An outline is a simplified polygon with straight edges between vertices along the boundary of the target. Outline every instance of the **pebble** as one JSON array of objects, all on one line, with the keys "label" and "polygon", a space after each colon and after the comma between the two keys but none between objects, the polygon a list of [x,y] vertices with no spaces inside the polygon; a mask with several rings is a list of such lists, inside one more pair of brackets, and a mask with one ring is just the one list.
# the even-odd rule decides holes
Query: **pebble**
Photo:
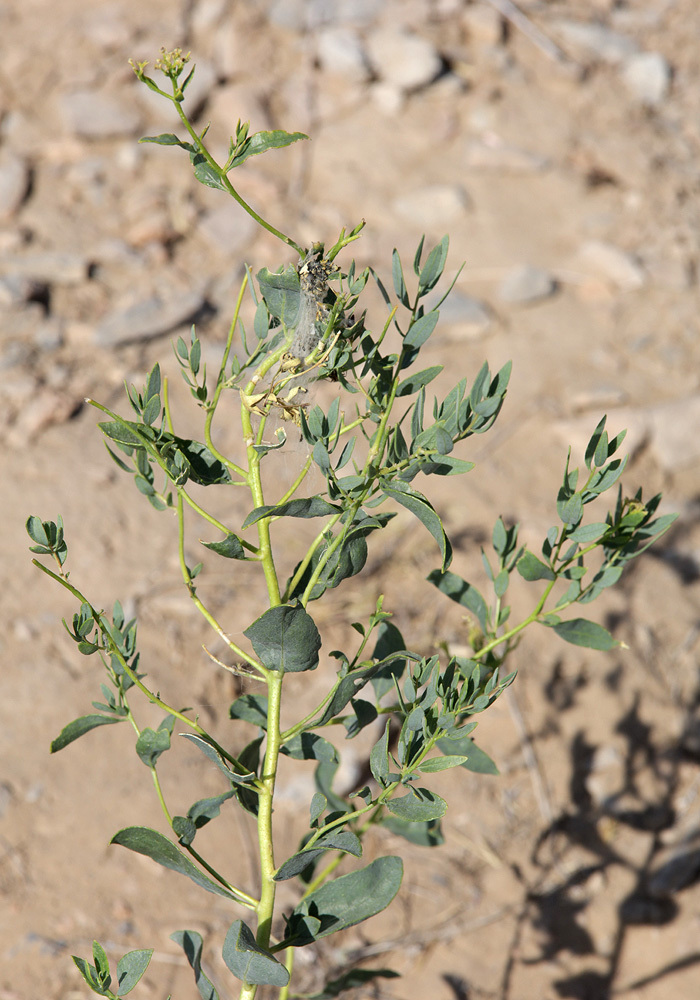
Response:
[{"label": "pebble", "polygon": [[684,467],[700,461],[700,435],[696,432],[700,424],[700,397],[696,395],[651,407],[646,410],[650,428],[651,447],[661,468],[668,472],[674,472]]},{"label": "pebble", "polygon": [[538,173],[546,169],[549,164],[547,158],[541,155],[506,143],[493,133],[478,139],[470,140],[467,144],[465,152],[464,162],[467,169],[515,174]]},{"label": "pebble", "polygon": [[429,41],[413,33],[383,29],[371,34],[368,40],[368,54],[371,63],[380,78],[405,91],[412,91],[428,85],[439,75],[443,66],[440,55]]},{"label": "pebble", "polygon": [[353,81],[366,80],[369,75],[369,69],[366,52],[360,39],[356,33],[347,27],[329,27],[318,32],[316,43],[317,58],[321,67],[325,72],[341,76]]},{"label": "pebble", "polygon": [[388,117],[392,117],[398,114],[401,110],[406,100],[404,92],[398,87],[387,82],[377,81],[371,87],[370,95],[378,110]]},{"label": "pebble", "polygon": [[205,304],[205,296],[199,291],[189,291],[163,299],[157,296],[152,296],[128,307],[115,310],[106,316],[94,331],[94,342],[100,347],[114,347],[136,341],[147,340],[165,333],[192,320]]},{"label": "pebble", "polygon": [[19,305],[29,300],[36,291],[37,287],[35,283],[25,276],[17,274],[4,274],[0,276],[0,307],[9,307]]},{"label": "pebble", "polygon": [[467,7],[461,14],[462,22],[466,27],[470,40],[482,45],[496,46],[502,43],[504,36],[504,24],[501,16],[493,6],[482,4]]},{"label": "pebble", "polygon": [[622,78],[625,85],[632,96],[641,103],[648,106],[654,106],[660,104],[667,96],[670,88],[672,73],[671,68],[664,56],[657,52],[642,52],[631,55],[624,63],[622,69]]},{"label": "pebble", "polygon": [[499,299],[505,303],[513,305],[523,305],[535,303],[553,295],[557,288],[557,282],[551,273],[547,270],[530,265],[524,264],[511,269],[501,283],[498,292]]},{"label": "pebble", "polygon": [[88,277],[89,261],[82,255],[65,251],[36,251],[36,252],[0,257],[0,270],[9,275],[28,278],[39,283],[69,285],[83,282]]},{"label": "pebble", "polygon": [[26,161],[10,152],[3,151],[0,155],[0,220],[5,220],[15,214],[23,202],[29,189],[30,176]]},{"label": "pebble", "polygon": [[434,184],[415,190],[395,199],[392,204],[395,212],[420,228],[425,227],[448,225],[464,214],[470,203],[468,196],[460,185]]},{"label": "pebble", "polygon": [[482,301],[454,289],[440,307],[440,324],[457,328],[450,332],[449,340],[465,340],[474,339],[484,334],[492,325],[493,317],[488,305]]},{"label": "pebble", "polygon": [[620,290],[627,291],[635,290],[644,286],[646,282],[646,273],[636,258],[631,254],[614,245],[602,241],[592,240],[583,244],[580,248],[577,256],[579,265],[594,276],[604,279]]},{"label": "pebble", "polygon": [[238,254],[252,242],[257,230],[257,223],[233,201],[229,201],[216,208],[205,212],[197,226],[197,230],[207,241],[215,251],[228,256]]},{"label": "pebble", "polygon": [[63,95],[59,101],[60,111],[66,127],[73,135],[88,139],[101,139],[135,134],[140,128],[141,118],[130,95],[126,95],[120,100],[109,95],[87,90],[80,90]]},{"label": "pebble", "polygon": [[352,4],[344,0],[274,0],[268,12],[268,19],[277,26],[300,32],[330,24],[347,23],[366,25],[372,22],[382,10],[385,0],[353,0]]},{"label": "pebble", "polygon": [[636,52],[638,48],[637,43],[629,36],[615,31],[601,24],[587,23],[563,19],[552,22],[552,26],[557,32],[564,43],[569,45],[582,56],[596,59],[609,64],[618,64]]}]

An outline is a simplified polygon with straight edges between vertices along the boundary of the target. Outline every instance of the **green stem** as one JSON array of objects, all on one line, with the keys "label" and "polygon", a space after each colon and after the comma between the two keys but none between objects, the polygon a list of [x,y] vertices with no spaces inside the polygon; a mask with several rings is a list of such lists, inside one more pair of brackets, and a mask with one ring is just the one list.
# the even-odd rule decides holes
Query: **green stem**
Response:
[{"label": "green stem", "polygon": [[294,240],[277,229],[261,217],[239,194],[231,183],[223,169],[214,159],[199,136],[191,125],[179,101],[173,101],[185,127],[197,148],[208,164],[217,175],[228,194],[263,228],[292,248],[303,258],[304,250]]},{"label": "green stem", "polygon": [[188,589],[191,600],[211,627],[234,654],[241,658],[263,678],[267,677],[268,673],[265,667],[239,646],[227,635],[220,624],[197,596],[190,571],[185,558],[184,519],[183,497],[178,493],[177,511],[178,521],[178,545],[179,561],[183,580]]},{"label": "green stem", "polygon": [[216,386],[211,402],[207,409],[205,424],[205,442],[214,456],[228,468],[247,481],[247,474],[245,470],[219,452],[213,443],[211,431],[214,416],[223,389],[226,383],[225,373],[235,331],[238,322],[244,294],[249,278],[247,269],[241,285],[222,358]]}]

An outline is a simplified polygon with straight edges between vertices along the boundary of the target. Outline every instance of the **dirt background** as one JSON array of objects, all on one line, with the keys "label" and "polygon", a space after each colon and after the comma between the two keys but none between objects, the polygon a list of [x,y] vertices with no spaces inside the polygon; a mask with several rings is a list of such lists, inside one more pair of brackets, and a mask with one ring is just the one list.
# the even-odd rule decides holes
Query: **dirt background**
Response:
[{"label": "dirt background", "polygon": [[[205,965],[226,999],[238,994],[219,957],[224,931],[241,913],[136,855],[107,845],[116,830],[134,823],[164,828],[151,785],[123,727],[105,728],[51,758],[48,743],[99,694],[94,662],[76,655],[59,622],[74,609],[30,564],[23,524],[27,514],[65,518],[73,579],[100,606],[120,598],[139,617],[143,664],[156,686],[175,704],[195,704],[221,741],[232,739],[226,711],[236,685],[201,652],[207,634],[179,584],[171,516],[153,512],[107,458],[85,395],[122,408],[123,381],[138,382],[157,358],[169,374],[183,433],[198,428],[168,342],[194,318],[212,359],[224,339],[244,260],[273,268],[289,260],[281,244],[256,231],[223,195],[195,185],[181,151],[136,145],[137,136],[175,128],[170,109],[137,86],[126,59],[154,59],[161,44],[191,49],[199,68],[193,87],[199,125],[211,118],[214,147],[222,148],[240,116],[259,128],[302,130],[314,139],[242,167],[239,188],[267,217],[306,244],[367,219],[355,256],[389,279],[392,247],[409,263],[422,231],[433,241],[451,234],[450,275],[467,262],[424,361],[447,367],[442,386],[513,358],[513,381],[497,428],[460,450],[478,466],[467,478],[425,484],[455,540],[455,570],[481,583],[480,550],[497,515],[519,523],[534,547],[555,520],[554,502],[569,442],[576,462],[602,412],[614,433],[628,426],[633,457],[624,478],[625,492],[664,490],[664,510],[681,512],[673,531],[591,610],[627,647],[606,655],[565,647],[547,633],[531,634],[516,653],[517,682],[480,723],[479,741],[500,766],[500,778],[450,772],[434,786],[450,800],[444,847],[428,852],[379,833],[368,842],[365,858],[400,850],[408,875],[393,907],[366,925],[298,956],[299,988],[313,992],[348,959],[404,974],[359,994],[389,999],[696,998],[700,982],[700,801],[697,655],[700,546],[698,323],[700,14],[695,0],[521,2],[521,24],[502,19],[496,3],[412,0],[253,3],[206,0],[96,3],[11,0],[0,4],[0,387],[4,584],[1,594],[2,718],[0,737],[0,1000],[76,1000],[86,996],[69,955],[87,955],[96,936],[115,957],[135,947],[154,947],[154,961],[135,996],[195,998],[190,969],[167,935],[186,926],[206,935]],[[349,627],[382,593],[413,649],[464,643],[466,625],[456,608],[423,581],[438,560],[430,538],[399,518],[360,577],[318,612],[326,654],[350,636]],[[260,611],[258,584],[209,561],[200,590],[236,637]],[[254,887],[255,859],[250,825],[232,810],[198,836],[232,876]],[[221,790],[215,770],[179,746],[162,760],[174,811]],[[302,833],[311,776],[291,773],[277,810],[281,858]],[[307,679],[293,678],[289,713],[314,694]],[[216,501],[234,522],[245,502],[227,494]],[[293,455],[270,468],[273,478],[290,476]],[[524,585],[512,597],[517,610],[532,600]],[[348,782],[357,776],[358,757],[348,747]],[[281,562],[294,562],[293,540],[284,541]],[[141,724],[157,723],[158,715],[139,705]],[[223,423],[219,439],[235,450],[235,437]]]}]

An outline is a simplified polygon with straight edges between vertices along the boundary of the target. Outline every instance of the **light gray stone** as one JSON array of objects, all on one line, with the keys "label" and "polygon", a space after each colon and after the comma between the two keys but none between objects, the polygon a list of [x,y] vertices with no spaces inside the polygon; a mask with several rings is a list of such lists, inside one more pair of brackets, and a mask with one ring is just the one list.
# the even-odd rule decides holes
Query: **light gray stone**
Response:
[{"label": "light gray stone", "polygon": [[662,102],[668,94],[670,88],[672,72],[669,64],[663,55],[657,52],[643,52],[634,54],[625,60],[622,69],[622,78],[630,94],[639,102],[646,105],[653,106]]},{"label": "light gray stone", "polygon": [[549,297],[555,293],[557,286],[556,280],[550,272],[544,269],[525,264],[511,269],[500,285],[498,294],[501,301],[513,305],[522,305],[531,304]]},{"label": "light gray stone", "polygon": [[458,185],[434,184],[407,193],[393,200],[393,208],[397,214],[421,228],[448,225],[465,213],[470,203],[467,193]]},{"label": "light gray stone", "polygon": [[0,156],[0,219],[7,219],[14,215],[26,197],[29,187],[29,170],[25,161],[12,153],[3,150]]},{"label": "light gray stone", "polygon": [[546,157],[534,152],[510,145],[497,138],[490,139],[471,139],[466,146],[464,162],[467,169],[498,173],[514,174],[537,173],[542,171],[548,167],[549,163]]},{"label": "light gray stone", "polygon": [[163,298],[153,296],[128,307],[119,309],[107,315],[95,330],[94,335],[95,343],[103,347],[114,347],[136,341],[144,341],[168,332],[179,326],[188,322],[202,309],[205,301],[204,295],[197,291],[189,291]]},{"label": "light gray stone", "polygon": [[60,111],[67,129],[75,136],[88,139],[101,139],[135,134],[140,128],[141,118],[130,96],[121,100],[110,95],[88,90],[79,90],[61,96],[59,100]]},{"label": "light gray stone", "polygon": [[321,67],[325,72],[344,77],[354,81],[367,79],[369,72],[367,57],[361,40],[354,31],[346,27],[328,27],[318,32],[316,43],[317,58]]},{"label": "light gray stone", "polygon": [[255,237],[257,225],[252,218],[235,203],[230,200],[218,207],[205,212],[199,221],[197,230],[217,252],[227,255],[235,255],[249,245]]},{"label": "light gray stone", "polygon": [[414,90],[427,85],[435,79],[442,69],[442,61],[439,54],[429,41],[413,33],[386,28],[372,33],[368,39],[368,53],[371,64],[380,78],[406,91]]},{"label": "light gray stone", "polygon": [[646,282],[646,274],[641,265],[633,255],[611,244],[602,241],[592,240],[583,244],[578,253],[578,262],[583,269],[596,277],[604,279],[621,290],[629,291],[638,289],[644,286]]},{"label": "light gray stone", "polygon": [[482,335],[491,327],[493,320],[492,313],[487,304],[480,300],[459,291],[453,290],[439,308],[440,316],[440,326],[450,327],[449,340],[456,340],[472,339]]},{"label": "light gray stone", "polygon": [[651,447],[661,467],[668,472],[674,472],[683,467],[700,461],[700,435],[698,431],[700,424],[700,396],[696,395],[649,408],[647,412],[651,433]]},{"label": "light gray stone", "polygon": [[17,274],[0,274],[0,307],[10,307],[20,305],[29,300],[36,289],[36,285],[32,280],[25,276]]},{"label": "light gray stone", "polygon": [[301,31],[318,28],[325,25],[348,23],[363,25],[370,24],[377,16],[384,5],[384,0],[344,0],[274,0],[268,11],[268,18],[273,24],[290,30]]},{"label": "light gray stone", "polygon": [[38,251],[21,254],[15,254],[0,257],[0,272],[9,275],[28,278],[39,283],[68,285],[81,282],[87,278],[89,263],[86,258],[78,254],[60,251]]},{"label": "light gray stone", "polygon": [[611,64],[619,64],[638,50],[637,43],[630,36],[616,32],[599,23],[585,23],[563,19],[553,22],[552,26],[556,31],[564,44],[568,44],[579,55]]}]

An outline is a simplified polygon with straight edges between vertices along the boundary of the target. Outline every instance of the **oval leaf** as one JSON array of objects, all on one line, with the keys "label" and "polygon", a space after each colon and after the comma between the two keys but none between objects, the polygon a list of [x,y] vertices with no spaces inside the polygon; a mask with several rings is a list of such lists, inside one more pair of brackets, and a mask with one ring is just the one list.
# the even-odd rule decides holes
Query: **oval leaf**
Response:
[{"label": "oval leaf", "polygon": [[126,953],[119,961],[117,965],[117,977],[118,987],[116,991],[118,997],[126,996],[138,983],[147,969],[154,949],[136,950]]},{"label": "oval leaf", "polygon": [[290,915],[284,942],[300,946],[307,945],[318,939],[359,923],[380,912],[388,906],[399,890],[403,873],[403,864],[400,858],[392,856],[379,858],[363,869],[345,875],[325,884],[302,900]]},{"label": "oval leaf", "polygon": [[222,951],[224,962],[233,974],[245,984],[265,984],[284,988],[289,981],[289,971],[276,960],[272,954],[259,946],[250,928],[238,919],[231,925],[225,939]]},{"label": "oval leaf", "polygon": [[51,743],[50,752],[55,753],[94,728],[104,725],[108,725],[123,721],[124,717],[99,715],[94,714],[81,717],[68,724],[61,732],[57,738]]},{"label": "oval leaf", "polygon": [[459,766],[464,764],[467,760],[467,756],[457,755],[445,755],[445,756],[427,759],[420,765],[419,770],[424,773],[433,773]]},{"label": "oval leaf", "polygon": [[111,843],[123,846],[130,850],[147,856],[164,867],[182,874],[209,892],[231,899],[236,898],[231,892],[205,875],[164,836],[151,828],[141,827],[131,827],[120,830],[112,839]]},{"label": "oval leaf", "polygon": [[434,537],[442,554],[442,572],[446,570],[452,560],[452,548],[439,516],[427,499],[421,494],[410,487],[406,484],[395,481],[391,482],[381,481],[380,487],[383,493],[403,506],[418,518]]},{"label": "oval leaf", "polygon": [[337,514],[341,512],[341,508],[326,501],[319,497],[299,498],[277,506],[262,506],[254,509],[243,522],[242,530],[265,517],[274,517],[285,516],[303,518],[310,518]]},{"label": "oval leaf", "polygon": [[575,645],[605,651],[611,650],[620,644],[602,625],[580,618],[556,623],[552,626],[557,635],[564,640]]},{"label": "oval leaf", "polygon": [[202,1000],[219,1000],[219,994],[211,982],[201,969],[201,958],[203,943],[201,935],[197,932],[189,930],[175,931],[170,938],[183,949],[188,962],[194,973],[196,986]]},{"label": "oval leaf", "polygon": [[520,575],[527,581],[546,580],[555,580],[555,575],[550,568],[529,551],[525,551],[517,563],[516,567]]},{"label": "oval leaf", "polygon": [[444,799],[427,789],[421,788],[414,788],[409,794],[397,799],[390,799],[386,804],[388,809],[396,816],[408,822],[426,822],[440,818],[446,813],[447,805]]},{"label": "oval leaf", "polygon": [[223,541],[215,542],[208,542],[202,541],[202,544],[209,549],[226,558],[241,559],[245,559],[245,551],[239,538],[233,533],[229,533]]},{"label": "oval leaf", "polygon": [[318,652],[321,646],[321,637],[311,616],[300,606],[281,605],[270,609],[249,626],[244,633],[251,642],[256,653],[267,669],[282,672],[297,672],[315,669],[318,665]]}]

